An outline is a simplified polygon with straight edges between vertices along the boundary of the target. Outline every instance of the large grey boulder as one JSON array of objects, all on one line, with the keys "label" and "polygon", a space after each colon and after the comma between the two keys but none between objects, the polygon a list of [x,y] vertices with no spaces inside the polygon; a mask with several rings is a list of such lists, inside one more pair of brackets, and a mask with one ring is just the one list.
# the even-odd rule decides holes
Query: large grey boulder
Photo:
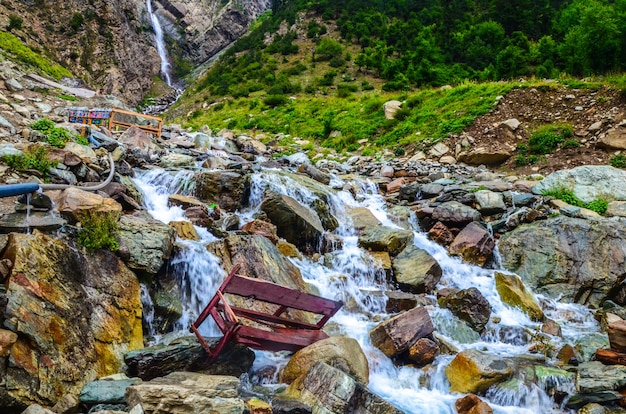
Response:
[{"label": "large grey boulder", "polygon": [[237,171],[232,170],[220,171],[205,171],[197,173],[193,178],[196,183],[195,196],[200,200],[209,204],[216,203],[222,210],[229,211],[235,211],[241,208],[245,196],[246,184],[246,177]]},{"label": "large grey boulder", "polygon": [[129,250],[130,256],[127,265],[133,270],[150,275],[155,275],[159,270],[165,261],[170,257],[176,236],[176,230],[172,227],[150,217],[149,215],[141,213],[137,213],[133,215],[125,215],[120,218],[119,223],[119,235],[123,244]]},{"label": "large grey boulder", "polygon": [[141,383],[131,386],[127,389],[125,397],[127,404],[131,407],[140,404],[145,412],[155,414],[183,414],[202,413],[243,414],[245,407],[244,401],[238,398],[239,379],[235,377],[218,375],[207,375],[189,372],[175,372],[164,377],[155,378],[151,381]]},{"label": "large grey boulder", "polygon": [[303,381],[301,392],[301,400],[310,405],[315,413],[348,413],[381,414],[401,414],[402,412],[372,392],[363,384],[357,381],[352,377],[340,370],[322,362],[317,362],[310,371]]},{"label": "large grey boulder", "polygon": [[272,192],[268,192],[265,199],[261,205],[261,210],[266,213],[269,219],[277,228],[278,235],[296,246],[304,252],[311,253],[318,251],[321,243],[324,228],[320,219],[317,213],[288,196],[279,194]]},{"label": "large grey boulder", "polygon": [[609,166],[581,166],[570,169],[558,171],[550,175],[532,187],[533,194],[541,194],[546,190],[562,188],[572,190],[574,194],[582,201],[587,203],[597,199],[608,199],[622,201],[626,201],[626,186],[623,185],[626,180],[626,171]]},{"label": "large grey boulder", "polygon": [[449,224],[456,225],[464,225],[473,221],[477,221],[481,219],[481,214],[473,208],[455,201],[447,201],[435,207],[432,215],[433,219]]},{"label": "large grey boulder", "polygon": [[445,298],[444,305],[456,316],[460,319],[466,322],[474,329],[478,332],[482,332],[489,321],[491,313],[491,307],[488,301],[480,292],[477,288],[472,287],[454,293]]},{"label": "large grey boulder", "polygon": [[526,285],[539,293],[568,302],[574,302],[598,307],[607,299],[611,299],[621,305],[626,304],[626,290],[623,285],[626,261],[626,225],[618,221],[606,220],[589,220],[560,216],[521,226],[501,237],[499,244],[503,267],[520,276]]},{"label": "large grey boulder", "polygon": [[431,293],[441,278],[442,274],[442,270],[437,261],[426,251],[417,247],[410,243],[406,248],[401,251],[392,261],[394,278],[400,285],[400,287],[414,293]]},{"label": "large grey boulder", "polygon": [[358,243],[360,247],[375,251],[383,251],[387,252],[391,255],[396,255],[402,251],[413,238],[413,231],[401,230],[380,226],[366,228],[359,237]]}]

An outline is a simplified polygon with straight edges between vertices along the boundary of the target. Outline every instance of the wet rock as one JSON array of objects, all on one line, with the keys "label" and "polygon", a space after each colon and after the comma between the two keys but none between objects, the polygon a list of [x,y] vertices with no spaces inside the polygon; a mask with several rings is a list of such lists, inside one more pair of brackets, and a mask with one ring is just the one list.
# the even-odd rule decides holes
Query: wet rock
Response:
[{"label": "wet rock", "polygon": [[428,338],[420,338],[409,348],[408,353],[408,359],[415,363],[418,367],[422,367],[429,364],[433,362],[436,357],[440,354],[440,349],[436,342]]},{"label": "wet rock", "polygon": [[188,221],[173,221],[168,224],[174,228],[179,238],[187,240],[193,240],[197,241],[201,239],[194,227],[192,223]]},{"label": "wet rock", "polygon": [[623,278],[623,269],[626,262],[626,244],[624,238],[626,231],[626,225],[616,221],[604,220],[586,220],[561,216],[531,223],[503,235],[498,242],[504,268],[520,276],[526,285],[535,291],[553,298],[560,297],[562,301],[574,302],[598,307],[608,298],[622,305],[626,299],[624,287],[621,282]]},{"label": "wet rock", "polygon": [[544,317],[544,313],[532,292],[527,289],[519,277],[515,275],[509,275],[499,272],[495,272],[495,279],[496,289],[502,300],[506,304],[513,307],[518,308],[528,315],[533,321],[541,321]]},{"label": "wet rock", "polygon": [[330,175],[313,166],[309,164],[304,163],[298,168],[298,172],[303,173],[307,175],[313,179],[325,185],[329,185],[330,181]]},{"label": "wet rock", "polygon": [[578,367],[577,388],[581,394],[589,393],[593,393],[605,391],[617,391],[622,389],[626,384],[626,366],[618,365],[607,366],[597,361],[582,362]]},{"label": "wet rock", "polygon": [[477,288],[472,288],[461,290],[448,296],[445,301],[445,307],[451,310],[452,313],[460,319],[466,322],[474,329],[478,332],[482,332],[489,321],[491,313],[491,306]]},{"label": "wet rock", "polygon": [[369,209],[362,207],[357,207],[355,208],[351,208],[348,210],[348,214],[352,222],[353,227],[357,231],[361,231],[367,228],[377,226],[381,224],[379,220],[375,217]]},{"label": "wet rock", "polygon": [[130,258],[127,264],[131,269],[150,275],[156,274],[163,264],[170,256],[173,248],[176,232],[173,228],[151,217],[144,213],[141,214],[137,213],[132,215],[125,215],[120,218],[119,223],[119,236],[123,243],[129,250],[130,254]]},{"label": "wet rock", "polygon": [[358,243],[360,247],[375,251],[385,251],[394,256],[401,252],[413,237],[413,231],[401,230],[380,226],[376,227],[369,227],[365,229],[359,237]]},{"label": "wet rock", "polygon": [[403,177],[394,180],[390,182],[385,186],[387,195],[390,195],[399,192],[401,187],[405,185],[407,183],[407,179]]},{"label": "wet rock", "polygon": [[399,200],[405,200],[411,202],[415,201],[420,193],[420,184],[415,182],[402,185],[399,190]]},{"label": "wet rock", "polygon": [[226,171],[205,171],[196,173],[194,177],[196,184],[195,196],[201,201],[211,204],[215,202],[222,210],[232,212],[240,209],[244,200],[246,189],[245,176],[238,172],[230,170]]},{"label": "wet rock", "polygon": [[277,229],[275,225],[266,221],[258,220],[254,220],[243,225],[241,230],[248,232],[252,234],[259,235],[268,238],[271,242],[275,244],[278,242]]},{"label": "wet rock", "polygon": [[418,303],[417,299],[415,295],[403,292],[393,291],[386,291],[385,296],[387,297],[386,306],[386,312],[391,314],[400,312],[407,311],[416,307]]},{"label": "wet rock", "polygon": [[450,224],[457,227],[465,225],[473,221],[477,221],[481,219],[480,213],[476,210],[470,207],[455,201],[448,201],[450,202],[445,202],[435,207],[432,215],[433,219],[441,221],[445,224]]},{"label": "wet rock", "polygon": [[376,347],[389,357],[395,357],[407,350],[419,339],[426,337],[432,334],[434,329],[432,322],[426,308],[422,307],[418,307],[402,313],[380,324],[369,332],[372,345]]},{"label": "wet rock", "polygon": [[473,221],[467,225],[455,238],[448,248],[451,255],[459,255],[463,257],[464,261],[480,266],[484,266],[487,261],[491,258],[495,245],[495,241],[489,232],[481,225]]},{"label": "wet rock", "polygon": [[442,274],[442,270],[437,261],[426,251],[417,247],[413,244],[409,244],[392,260],[394,277],[400,287],[414,293],[431,293],[441,278]]},{"label": "wet rock", "polygon": [[169,153],[159,157],[159,163],[162,167],[167,168],[173,168],[190,167],[195,165],[196,158],[192,156],[178,153]]},{"label": "wet rock", "polygon": [[454,236],[450,230],[442,222],[438,222],[428,231],[428,235],[430,239],[439,244],[445,246],[449,245],[454,240]]},{"label": "wet rock", "polygon": [[385,414],[401,414],[403,413],[372,392],[363,384],[358,382],[347,374],[322,362],[317,362],[302,382],[300,399],[310,406],[314,412],[355,412]]},{"label": "wet rock", "polygon": [[43,232],[52,232],[58,230],[68,223],[67,221],[57,216],[52,215],[48,212],[31,211],[28,215],[24,212],[20,212],[4,214],[0,219],[0,232],[5,233],[17,232],[18,233],[29,233],[36,229]]},{"label": "wet rock", "polygon": [[555,321],[551,319],[545,319],[544,323],[542,324],[541,331],[543,333],[545,333],[553,336],[562,337],[562,331],[560,325]]},{"label": "wet rock", "polygon": [[458,414],[493,414],[493,411],[490,406],[474,394],[470,394],[458,399],[455,403],[455,407]]},{"label": "wet rock", "polygon": [[[216,375],[207,375],[189,372],[175,372],[163,377],[156,378],[150,381],[131,386],[127,389],[125,398],[128,405],[133,406],[140,404],[145,412],[156,414],[188,414],[194,412],[217,412],[225,414],[240,414],[244,412],[245,406],[243,400],[237,398],[237,390],[241,382],[235,377]],[[182,400],[186,404],[181,404]]]},{"label": "wet rock", "polygon": [[445,373],[447,378],[451,385],[449,390],[453,392],[470,393],[478,393],[486,391],[489,387],[499,382],[506,380],[512,373],[512,367],[502,358],[473,349],[469,349],[459,353],[445,368]]},{"label": "wet rock", "polygon": [[291,197],[270,192],[268,192],[265,199],[261,205],[261,210],[266,213],[269,219],[277,228],[278,235],[299,248],[303,252],[313,253],[319,249],[324,229],[317,213],[299,203]]},{"label": "wet rock", "polygon": [[317,199],[313,201],[311,208],[317,213],[323,228],[328,231],[333,231],[339,227],[338,220],[331,214],[329,206],[321,199]]},{"label": "wet rock", "polygon": [[316,362],[321,361],[350,375],[360,382],[366,384],[369,382],[369,374],[368,361],[359,344],[355,339],[342,336],[335,336],[317,342],[296,352],[291,358],[283,370],[280,377],[280,382],[290,384],[298,378],[306,375]]},{"label": "wet rock", "polygon": [[207,208],[202,206],[194,206],[186,209],[184,215],[195,225],[200,227],[209,228],[213,225],[213,218],[209,214]]},{"label": "wet rock", "polygon": [[[177,339],[167,345],[157,345],[140,349],[127,353],[124,358],[127,367],[126,374],[132,377],[137,377],[147,381],[178,371],[199,371],[206,374],[238,376],[249,371],[255,359],[254,352],[242,345],[229,342],[215,360],[209,364],[206,353],[194,335]],[[221,338],[205,338],[210,347],[214,347]]]}]

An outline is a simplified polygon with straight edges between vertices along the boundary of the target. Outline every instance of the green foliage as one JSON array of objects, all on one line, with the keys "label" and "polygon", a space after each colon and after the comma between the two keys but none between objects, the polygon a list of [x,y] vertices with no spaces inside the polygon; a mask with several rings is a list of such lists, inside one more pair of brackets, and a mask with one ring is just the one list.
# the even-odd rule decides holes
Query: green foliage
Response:
[{"label": "green foliage", "polygon": [[287,102],[287,97],[284,95],[279,95],[270,95],[264,98],[263,101],[264,104],[270,107],[275,107],[286,104]]},{"label": "green foliage", "polygon": [[609,162],[611,166],[615,167],[616,168],[626,168],[626,157],[624,154],[620,154],[612,157]]},{"label": "green foliage", "polygon": [[78,32],[81,27],[83,26],[84,22],[84,18],[82,14],[77,12],[73,14],[70,20],[69,25],[73,32]]},{"label": "green foliage", "polygon": [[63,148],[67,142],[78,139],[79,138],[64,128],[56,127],[54,122],[46,118],[43,118],[29,125],[31,128],[40,132],[48,137],[46,140],[52,147]]},{"label": "green foliage", "polygon": [[608,203],[606,200],[602,199],[597,199],[585,205],[587,206],[584,207],[595,212],[601,215],[605,214],[608,208]]},{"label": "green foliage", "polygon": [[0,48],[14,56],[16,60],[39,69],[45,73],[58,80],[64,76],[71,77],[72,75],[68,70],[58,65],[51,62],[46,58],[38,53],[36,53],[15,36],[7,32],[0,31]]},{"label": "green foliage", "polygon": [[6,31],[11,31],[15,29],[19,31],[22,27],[23,23],[23,19],[17,15],[11,14],[9,16],[9,23],[6,27]]},{"label": "green foliage", "polygon": [[543,196],[550,196],[556,198],[576,207],[586,208],[602,215],[605,214],[608,208],[608,201],[601,199],[596,199],[588,203],[586,203],[579,199],[573,192],[573,191],[565,187],[554,187],[556,188],[549,189],[542,192]]},{"label": "green foliage", "polygon": [[4,162],[10,167],[18,171],[35,170],[39,171],[44,177],[48,177],[48,170],[56,166],[56,163],[48,159],[48,152],[46,148],[42,146],[35,146],[37,147],[32,147],[26,150],[23,155],[7,155],[3,157]]},{"label": "green foliage", "polygon": [[566,140],[561,146],[562,149],[575,148],[576,148],[580,147],[580,143],[578,141],[571,139],[570,140]]},{"label": "green foliage", "polygon": [[328,37],[324,37],[319,43],[315,50],[316,60],[321,61],[327,61],[333,58],[341,58],[343,52],[343,48],[340,43],[333,39]]},{"label": "green foliage", "polygon": [[550,125],[545,125],[540,127],[535,130],[529,139],[528,146],[531,153],[536,154],[547,154],[553,152],[565,139],[573,136],[573,131],[571,125],[563,124],[552,124]]},{"label": "green foliage", "polygon": [[90,250],[101,249],[107,249],[113,251],[119,250],[119,243],[117,239],[119,232],[118,225],[119,213],[115,212],[103,212],[90,209],[82,211],[79,217],[81,225],[78,235],[77,242]]}]

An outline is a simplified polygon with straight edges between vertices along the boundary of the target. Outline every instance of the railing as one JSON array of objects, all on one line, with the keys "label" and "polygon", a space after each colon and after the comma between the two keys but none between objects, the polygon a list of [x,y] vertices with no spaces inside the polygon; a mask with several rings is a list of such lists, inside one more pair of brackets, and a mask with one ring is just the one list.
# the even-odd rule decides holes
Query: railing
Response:
[{"label": "railing", "polygon": [[105,126],[111,131],[117,131],[121,128],[126,129],[134,126],[139,128],[148,133],[155,134],[157,138],[161,138],[162,128],[162,118],[157,117],[116,108],[111,109],[107,108],[99,108],[89,109],[85,107],[70,107],[68,112],[70,122],[90,125]]},{"label": "railing", "polygon": [[120,128],[130,128],[131,126],[135,126],[149,133],[154,133],[158,139],[161,137],[162,129],[162,118],[161,118],[115,108],[111,110],[108,126],[109,130],[116,131]]}]

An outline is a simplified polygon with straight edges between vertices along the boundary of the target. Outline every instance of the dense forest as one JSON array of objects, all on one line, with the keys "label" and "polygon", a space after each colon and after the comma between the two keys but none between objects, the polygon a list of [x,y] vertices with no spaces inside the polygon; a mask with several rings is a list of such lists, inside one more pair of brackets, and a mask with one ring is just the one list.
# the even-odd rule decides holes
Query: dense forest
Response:
[{"label": "dense forest", "polygon": [[[266,33],[276,33],[282,21],[290,27],[304,14],[308,17],[306,37],[317,42],[313,61],[328,61],[332,67],[341,68],[349,61],[360,71],[385,80],[383,90],[405,90],[414,87],[456,84],[465,80],[489,81],[522,77],[554,78],[563,73],[573,76],[587,76],[623,71],[626,65],[626,0],[536,0],[425,0],[421,1],[401,0],[275,0],[272,10],[249,35],[241,39],[222,58],[220,62],[204,80],[203,87],[211,86],[211,93],[218,95],[246,96],[251,92],[264,89],[273,95],[297,93],[303,86],[289,81],[289,77],[302,72],[307,68],[300,62],[285,73],[277,73],[277,66],[268,57],[271,53],[287,56],[299,53],[295,42],[299,35],[293,31],[274,36],[272,43],[264,42]],[[341,38],[325,36],[329,22],[335,25]],[[335,72],[318,80],[321,85],[332,84]],[[347,53],[346,45],[358,46],[358,53]]]}]

